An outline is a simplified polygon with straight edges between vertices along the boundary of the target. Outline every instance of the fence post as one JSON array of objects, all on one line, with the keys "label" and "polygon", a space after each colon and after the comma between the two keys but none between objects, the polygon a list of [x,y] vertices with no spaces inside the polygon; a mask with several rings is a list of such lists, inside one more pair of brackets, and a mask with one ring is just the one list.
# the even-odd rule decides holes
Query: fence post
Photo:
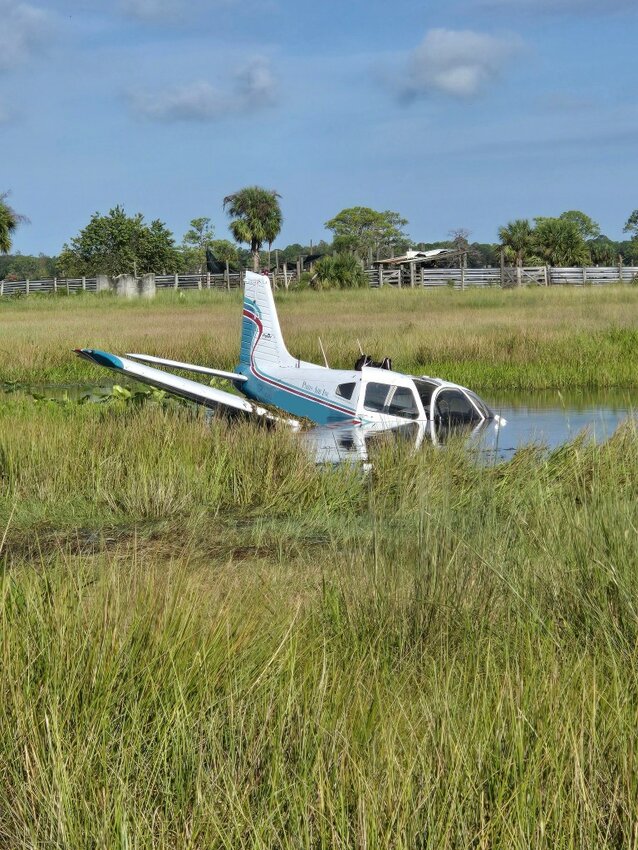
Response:
[{"label": "fence post", "polygon": [[461,259],[461,290],[464,291],[465,287],[465,271],[467,255],[468,254],[464,253]]},{"label": "fence post", "polygon": [[379,282],[379,287],[382,288],[383,284],[383,266],[379,264],[378,268]]},{"label": "fence post", "polygon": [[202,275],[201,272],[198,276],[198,290],[200,290],[201,292],[202,286]]},{"label": "fence post", "polygon": [[582,269],[582,278],[583,286],[587,285],[587,270],[585,266],[583,266]]},{"label": "fence post", "polygon": [[544,284],[546,288],[549,284],[549,279],[548,268],[546,264],[543,268],[544,274]]},{"label": "fence post", "polygon": [[53,284],[53,290],[54,294],[57,294],[57,277],[54,277]]},{"label": "fence post", "polygon": [[522,267],[519,265],[517,265],[516,270],[516,284],[519,288],[522,284]]},{"label": "fence post", "polygon": [[[225,281],[227,290],[230,291],[230,281],[229,262],[230,261],[226,260],[225,267]],[[241,274],[240,276],[240,285],[241,283]]]},{"label": "fence post", "polygon": [[623,258],[621,254],[619,254],[618,257],[618,264],[619,282],[623,282]]},{"label": "fence post", "polygon": [[505,264],[504,249],[502,248],[500,252],[500,284],[501,288],[504,288],[504,274]]},{"label": "fence post", "polygon": [[415,263],[411,261],[410,266],[410,284],[411,288],[414,288],[415,284]]},{"label": "fence post", "polygon": [[1,279],[0,282],[0,296],[3,296],[4,294],[4,279]]},{"label": "fence post", "polygon": [[211,283],[211,276],[210,272],[207,272],[207,289],[210,289]]},{"label": "fence post", "polygon": [[30,282],[28,278],[25,283],[26,283],[26,294],[28,297],[29,293],[29,286]]},{"label": "fence post", "polygon": [[175,273],[174,278],[174,289],[176,289],[177,291],[179,284],[179,278],[178,273]]},{"label": "fence post", "polygon": [[82,278],[82,290],[85,291],[86,291],[86,278],[84,275]]},{"label": "fence post", "polygon": [[288,278],[287,273],[287,261],[285,260],[283,264],[283,268],[284,284],[286,290],[288,290],[289,286]]}]

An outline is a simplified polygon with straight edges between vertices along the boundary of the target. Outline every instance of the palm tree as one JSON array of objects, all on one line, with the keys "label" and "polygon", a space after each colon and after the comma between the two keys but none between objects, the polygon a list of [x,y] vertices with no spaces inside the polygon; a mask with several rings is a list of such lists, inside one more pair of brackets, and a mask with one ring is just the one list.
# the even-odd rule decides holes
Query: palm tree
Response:
[{"label": "palm tree", "polygon": [[582,236],[577,224],[573,221],[561,218],[544,218],[536,219],[537,223],[534,235],[535,248],[547,264],[555,266],[583,266],[592,261],[589,249]]},{"label": "palm tree", "polygon": [[516,266],[522,266],[524,261],[525,255],[530,252],[532,245],[533,229],[530,223],[527,219],[518,219],[508,223],[506,226],[499,228],[498,234],[502,247],[510,249],[514,254],[516,258]]},{"label": "palm tree", "polygon": [[283,219],[278,200],[280,196],[277,192],[252,185],[224,198],[223,204],[232,220],[229,226],[231,232],[236,241],[240,243],[249,243],[253,258],[253,271],[259,271],[260,250],[263,243],[267,242],[270,247],[281,230]]},{"label": "palm tree", "polygon": [[15,212],[10,205],[6,202],[9,192],[0,193],[0,253],[6,254],[10,253],[12,241],[12,234],[20,223],[28,221],[25,217]]}]

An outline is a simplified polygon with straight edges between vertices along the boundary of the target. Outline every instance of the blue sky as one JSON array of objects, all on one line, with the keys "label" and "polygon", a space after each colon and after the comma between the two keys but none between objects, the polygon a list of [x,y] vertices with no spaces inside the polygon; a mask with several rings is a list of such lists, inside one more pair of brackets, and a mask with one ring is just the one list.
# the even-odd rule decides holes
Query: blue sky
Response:
[{"label": "blue sky", "polygon": [[94,0],[0,0],[0,191],[11,189],[11,204],[31,220],[16,235],[15,248],[25,253],[55,253],[86,224],[94,211],[107,212],[114,204],[166,222],[180,241],[192,217],[209,215],[219,238],[228,237],[222,197],[254,183],[279,190],[285,222],[278,244],[330,238],[322,223],[347,206],[362,205],[397,211],[410,221],[406,231],[417,241],[445,239],[452,228],[467,228],[477,241],[495,241],[498,226],[513,218],[552,215],[577,207],[591,215],[611,238],[621,238],[623,223],[638,204],[638,0],[376,0]]}]

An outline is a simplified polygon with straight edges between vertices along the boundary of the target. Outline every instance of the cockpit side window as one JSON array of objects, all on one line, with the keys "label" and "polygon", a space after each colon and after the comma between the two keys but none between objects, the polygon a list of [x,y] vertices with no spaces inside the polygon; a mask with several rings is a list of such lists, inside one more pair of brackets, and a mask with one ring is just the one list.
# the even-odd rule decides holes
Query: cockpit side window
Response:
[{"label": "cockpit side window", "polygon": [[391,385],[375,382],[367,383],[364,401],[364,409],[375,412],[384,412],[387,398],[389,393],[393,388]]},{"label": "cockpit side window", "polygon": [[397,387],[392,397],[387,411],[389,414],[409,419],[418,419],[419,415],[419,411],[414,393],[409,387]]},{"label": "cockpit side window", "polygon": [[352,397],[356,384],[355,382],[347,382],[349,383],[344,383],[337,386],[335,391],[337,396],[350,400]]},{"label": "cockpit side window", "polygon": [[408,419],[418,419],[420,414],[416,398],[410,387],[400,387],[370,381],[366,386],[364,405],[365,410],[377,412]]}]

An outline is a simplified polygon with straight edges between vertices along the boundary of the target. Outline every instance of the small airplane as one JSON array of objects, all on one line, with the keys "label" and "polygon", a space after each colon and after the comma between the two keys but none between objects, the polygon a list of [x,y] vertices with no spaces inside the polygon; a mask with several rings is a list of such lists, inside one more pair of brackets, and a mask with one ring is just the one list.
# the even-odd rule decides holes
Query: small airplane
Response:
[{"label": "small airplane", "polygon": [[[365,442],[360,435],[361,429],[372,434],[417,422],[421,436],[429,429],[429,436],[436,443],[436,429],[464,428],[475,431],[489,421],[497,427],[506,424],[474,392],[457,384],[428,376],[413,376],[392,370],[389,357],[377,364],[363,354],[351,370],[335,369],[303,361],[290,354],[284,344],[269,277],[246,271],[239,364],[234,372],[142,354],[130,353],[121,357],[96,349],[75,349],[76,354],[96,364],[209,408],[284,422],[294,429],[302,427],[297,419],[280,418],[262,404],[320,426],[318,441],[322,444],[341,441],[347,446],[364,447],[355,454],[365,455]],[[163,369],[192,372],[228,381],[243,396],[170,373]]]}]

